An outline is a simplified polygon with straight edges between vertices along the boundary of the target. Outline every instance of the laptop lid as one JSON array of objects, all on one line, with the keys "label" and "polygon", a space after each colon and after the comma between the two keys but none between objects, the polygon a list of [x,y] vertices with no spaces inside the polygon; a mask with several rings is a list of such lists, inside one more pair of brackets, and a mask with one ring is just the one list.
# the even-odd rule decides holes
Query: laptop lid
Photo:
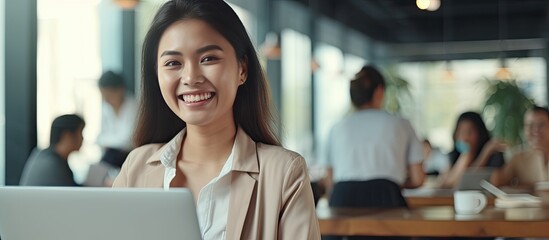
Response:
[{"label": "laptop lid", "polygon": [[492,168],[484,168],[478,169],[472,168],[465,171],[457,185],[456,185],[454,190],[481,190],[483,189],[480,184],[483,180],[490,180],[491,175],[494,169]]},{"label": "laptop lid", "polygon": [[31,239],[52,240],[67,240],[71,239],[86,240],[111,239],[122,240],[181,239],[197,240],[201,238],[194,202],[191,192],[186,189],[177,189],[166,191],[162,189],[133,189],[49,187],[0,187],[0,239],[5,240],[27,240]]}]

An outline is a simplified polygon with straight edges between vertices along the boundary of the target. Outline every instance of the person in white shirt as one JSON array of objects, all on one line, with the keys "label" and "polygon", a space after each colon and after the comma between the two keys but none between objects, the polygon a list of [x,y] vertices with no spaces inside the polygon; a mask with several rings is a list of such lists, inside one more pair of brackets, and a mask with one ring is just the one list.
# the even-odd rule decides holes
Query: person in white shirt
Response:
[{"label": "person in white shirt", "polygon": [[[350,182],[362,182],[370,180],[381,179],[389,180],[404,188],[416,188],[422,185],[425,176],[422,165],[423,156],[421,144],[408,120],[390,114],[382,109],[384,96],[385,82],[383,77],[374,66],[365,66],[356,74],[355,79],[351,81],[350,92],[352,103],[358,109],[332,127],[326,147],[327,151],[324,157],[324,163],[327,167],[326,185],[329,193],[337,190],[338,186]],[[330,190],[333,184],[333,190]]]},{"label": "person in white shirt", "polygon": [[103,73],[98,82],[99,87],[103,100],[102,105],[101,130],[97,140],[97,144],[102,147],[103,153],[101,161],[108,163],[116,168],[120,168],[125,160],[129,152],[132,148],[131,141],[135,123],[137,106],[133,97],[126,92],[126,86],[123,78],[119,75],[111,71]]}]

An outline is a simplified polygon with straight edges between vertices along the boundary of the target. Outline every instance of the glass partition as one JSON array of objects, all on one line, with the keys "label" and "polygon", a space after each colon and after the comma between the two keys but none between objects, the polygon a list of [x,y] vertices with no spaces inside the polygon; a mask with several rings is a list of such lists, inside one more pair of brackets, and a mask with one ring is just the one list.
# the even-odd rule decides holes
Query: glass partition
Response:
[{"label": "glass partition", "polygon": [[299,153],[309,160],[312,152],[313,140],[311,112],[312,106],[311,91],[311,45],[310,38],[306,35],[290,29],[284,29],[281,34],[282,49],[281,50],[282,72],[282,89],[281,93],[282,103],[281,117],[282,123],[282,140],[285,147]]}]

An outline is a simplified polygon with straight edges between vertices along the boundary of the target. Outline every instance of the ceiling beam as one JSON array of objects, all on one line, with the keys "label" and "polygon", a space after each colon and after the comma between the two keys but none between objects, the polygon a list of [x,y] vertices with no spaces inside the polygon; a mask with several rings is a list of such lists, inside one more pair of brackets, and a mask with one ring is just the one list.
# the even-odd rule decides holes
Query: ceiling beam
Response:
[{"label": "ceiling beam", "polygon": [[504,52],[519,52],[540,51],[546,48],[546,40],[541,38],[537,39],[504,40],[502,41],[497,40],[481,41],[457,42],[448,42],[444,44],[440,42],[436,43],[418,43],[396,44],[387,44],[388,53],[386,58],[395,60],[402,59],[452,59],[451,55],[464,55],[471,54],[489,56],[496,56],[502,51],[501,46],[503,43],[506,47]]}]

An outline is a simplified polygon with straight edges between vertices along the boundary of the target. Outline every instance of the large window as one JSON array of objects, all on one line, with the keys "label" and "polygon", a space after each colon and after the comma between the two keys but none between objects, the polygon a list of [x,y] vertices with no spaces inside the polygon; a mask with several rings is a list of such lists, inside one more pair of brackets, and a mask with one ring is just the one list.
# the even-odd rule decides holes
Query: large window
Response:
[{"label": "large window", "polygon": [[282,139],[284,146],[303,155],[306,159],[310,159],[312,153],[313,139],[311,113],[312,106],[311,91],[311,43],[309,37],[296,31],[290,29],[286,29],[281,32],[282,48],[281,54],[282,68],[282,89],[281,93],[282,103],[282,110],[281,114],[283,130]]},{"label": "large window", "polygon": [[[452,147],[452,132],[458,116],[464,111],[481,111],[485,100],[487,96],[486,87],[482,80],[489,78],[494,78],[499,66],[499,60],[495,59],[486,60],[468,60],[452,61],[449,66],[444,62],[437,62],[405,63],[399,64],[398,71],[401,76],[410,83],[414,109],[408,117],[414,125],[419,136],[427,138],[435,145],[449,151]],[[507,59],[507,63],[510,70],[516,77],[519,87],[539,105],[546,105],[546,64],[544,58],[522,58],[518,59]],[[490,127],[490,118],[486,122]]]},{"label": "large window", "polygon": [[318,145],[316,149],[316,155],[319,159],[325,154],[324,149],[325,144],[332,126],[353,110],[349,94],[349,85],[350,81],[366,62],[364,58],[349,54],[343,54],[341,50],[333,46],[321,43],[315,49],[315,58],[319,65],[319,67],[315,73],[315,120],[316,128],[315,135]]},{"label": "large window", "polygon": [[69,163],[74,172],[76,181],[81,182],[85,176],[90,163],[99,161],[100,155],[100,149],[94,143],[99,132],[101,112],[100,110],[101,98],[97,85],[97,80],[101,73],[99,26],[99,0],[81,0],[77,1],[67,0],[38,0],[38,30],[37,75],[37,117],[38,147],[43,148],[49,146],[50,125],[54,118],[62,114],[75,113],[80,114],[86,121],[86,126],[84,130],[84,142],[80,151],[71,155],[69,159]]}]

